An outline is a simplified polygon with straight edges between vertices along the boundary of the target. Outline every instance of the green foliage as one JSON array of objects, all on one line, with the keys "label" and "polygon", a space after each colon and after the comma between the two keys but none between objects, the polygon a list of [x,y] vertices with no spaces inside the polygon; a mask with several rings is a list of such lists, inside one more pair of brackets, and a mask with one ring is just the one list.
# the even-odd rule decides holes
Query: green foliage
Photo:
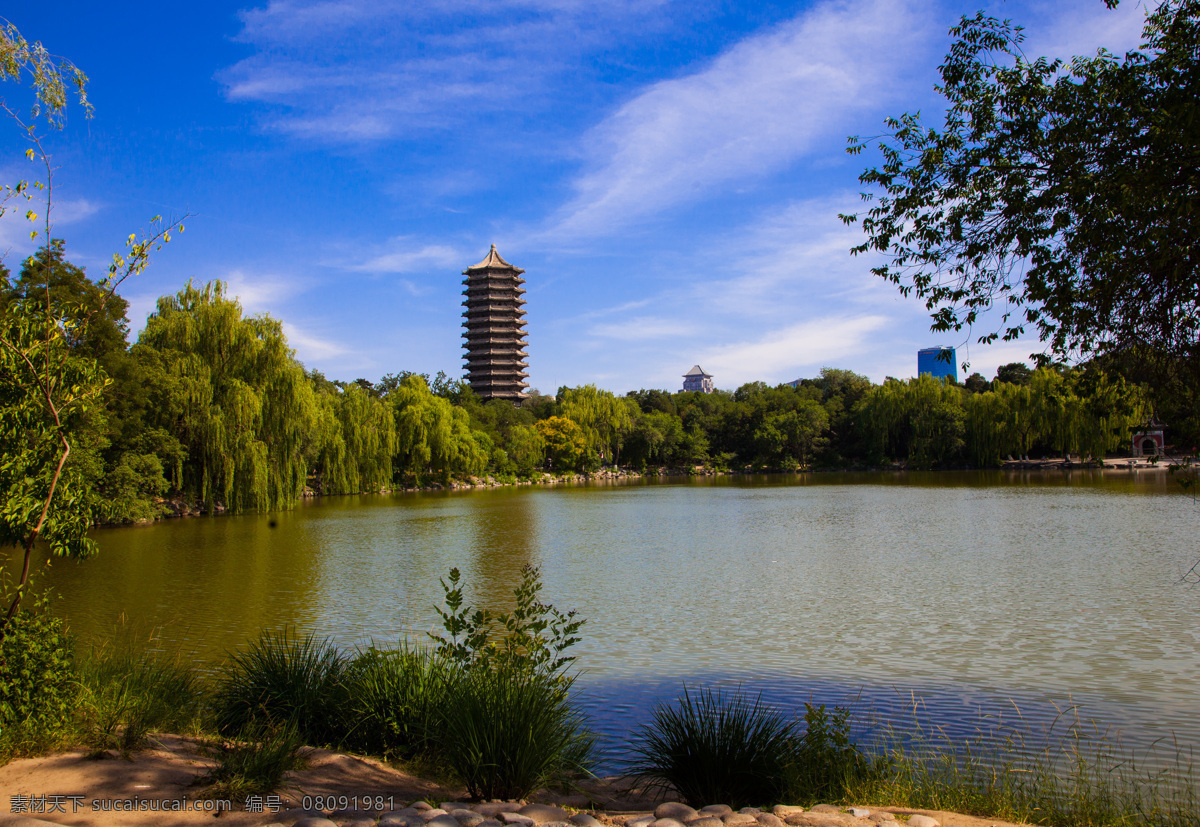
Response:
[{"label": "green foliage", "polygon": [[[879,190],[863,194],[873,205],[861,223],[869,238],[853,252],[880,251],[890,260],[873,271],[927,302],[937,331],[970,328],[994,305],[1003,315],[998,329],[980,340],[1016,339],[1028,324],[1059,354],[1116,351],[1147,346],[1164,354],[1194,358],[1200,332],[1199,264],[1193,254],[1200,239],[1200,143],[1194,139],[1198,102],[1194,83],[1200,64],[1200,4],[1194,0],[1166,0],[1148,14],[1142,47],[1119,58],[1104,51],[1068,63],[1024,56],[1021,29],[980,13],[950,30],[955,41],[941,68],[940,92],[948,101],[942,129],[925,128],[916,114],[887,120],[891,139],[879,142],[882,165],[865,171],[859,180]],[[850,153],[861,153],[869,142],[851,138]]]},{"label": "green foliage", "polygon": [[575,388],[564,388],[559,395],[560,415],[578,424],[588,451],[595,451],[602,465],[607,458],[614,461],[619,452],[621,438],[631,427],[631,410],[624,400],[591,384]]},{"label": "green foliage", "polygon": [[441,725],[440,754],[476,800],[521,799],[543,786],[569,783],[571,779],[590,772],[596,739],[585,730],[581,714],[571,706],[569,693],[573,679],[557,679],[513,662],[501,660],[493,668],[470,667],[456,673],[448,688]]},{"label": "green foliage", "polygon": [[244,650],[232,653],[218,676],[213,701],[214,720],[218,731],[225,736],[235,736],[249,726],[279,727],[289,722],[295,725],[301,738],[312,744],[336,743],[340,740],[347,701],[346,686],[347,658],[328,641],[308,635],[301,637],[290,627],[278,632],[266,631]]},{"label": "green foliage", "polygon": [[402,642],[397,650],[385,650],[372,647],[358,654],[348,665],[344,680],[348,698],[344,744],[361,751],[407,759],[435,753],[439,742],[440,725],[447,706],[447,694],[452,664],[437,652]]},{"label": "green foliage", "polygon": [[279,322],[265,315],[244,319],[240,303],[225,296],[225,286],[218,280],[198,289],[190,282],[175,296],[161,298],[140,337],[138,347],[158,352],[166,374],[175,380],[181,403],[162,412],[175,415],[175,420],[156,423],[178,434],[190,457],[175,485],[202,500],[211,511],[219,501],[231,510],[285,508],[297,502],[307,479],[305,448],[318,418],[318,406],[310,383],[288,347]]},{"label": "green foliage", "polygon": [[475,610],[465,604],[460,574],[457,568],[450,569],[448,581],[440,581],[444,594],[444,607],[437,610],[443,621],[444,635],[431,635],[441,656],[468,668],[505,669],[527,672],[549,678],[561,678],[576,658],[565,652],[580,640],[577,635],[586,621],[577,618],[574,610],[563,612],[552,605],[539,602],[538,595],[543,588],[539,568],[527,564],[521,571],[521,581],[514,591],[515,607],[511,612],[495,614],[486,610]]},{"label": "green foliage", "polygon": [[488,461],[488,455],[473,436],[466,411],[455,407],[446,399],[433,394],[420,375],[408,375],[400,384],[398,388],[387,397],[394,411],[396,440],[395,468],[399,474],[435,473],[448,480],[452,474],[476,475],[482,473]]},{"label": "green foliage", "polygon": [[79,689],[79,726],[85,743],[97,751],[116,750],[125,753],[141,748],[151,731],[184,731],[197,727],[205,694],[194,671],[178,658],[150,650],[147,642],[134,639],[127,631],[119,634],[110,642],[92,646],[78,664],[77,677]]},{"label": "green foliage", "polygon": [[75,688],[73,665],[73,645],[62,620],[48,614],[45,596],[41,596],[29,609],[14,616],[0,645],[0,757],[54,744],[69,728],[74,710]]},{"label": "green foliage", "polygon": [[196,782],[206,786],[204,793],[207,798],[226,799],[241,802],[248,796],[271,793],[282,785],[287,772],[304,765],[302,751],[304,741],[301,729],[294,721],[274,723],[260,721],[247,724],[235,737],[224,740],[216,747],[217,767]]},{"label": "green foliage", "polygon": [[123,454],[117,464],[108,475],[105,486],[106,500],[101,510],[110,522],[142,522],[154,520],[164,512],[164,507],[155,501],[168,492],[169,484],[165,477],[161,459],[155,454],[137,454],[129,452]]},{"label": "green foliage", "polygon": [[574,471],[583,467],[589,456],[589,446],[583,430],[573,420],[559,416],[552,416],[537,423],[536,428],[545,445],[544,451],[551,469],[560,472]]},{"label": "green foliage", "polygon": [[836,706],[831,713],[825,706],[805,703],[805,731],[796,748],[787,773],[786,796],[788,801],[805,804],[846,799],[850,791],[858,789],[889,770],[886,759],[871,759],[850,741],[850,710]]},{"label": "green foliage", "polygon": [[697,807],[716,802],[726,803],[735,808],[779,802],[786,789],[798,738],[795,724],[763,705],[760,696],[751,701],[739,693],[727,696],[719,690],[700,689],[694,696],[686,689],[675,705],[659,705],[654,711],[651,723],[640,728],[633,743],[633,772],[677,791],[689,805]]}]

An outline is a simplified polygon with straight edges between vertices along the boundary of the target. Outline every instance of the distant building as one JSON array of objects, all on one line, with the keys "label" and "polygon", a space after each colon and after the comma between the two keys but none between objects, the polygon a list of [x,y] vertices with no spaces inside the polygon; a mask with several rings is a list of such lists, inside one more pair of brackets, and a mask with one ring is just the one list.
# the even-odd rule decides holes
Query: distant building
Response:
[{"label": "distant building", "polygon": [[1163,456],[1165,447],[1164,425],[1156,420],[1150,419],[1141,430],[1132,434],[1132,453],[1134,457],[1149,456]]},{"label": "distant building", "polygon": [[468,381],[473,391],[482,399],[502,398],[517,401],[527,398],[525,337],[524,280],[520,277],[525,271],[506,262],[498,253],[494,243],[485,259],[464,271],[464,332]]},{"label": "distant building", "polygon": [[956,350],[951,347],[935,347],[918,350],[918,374],[928,374],[938,379],[942,379],[948,376],[957,383],[957,369]]},{"label": "distant building", "polygon": [[714,386],[712,380],[712,375],[705,373],[699,365],[694,365],[687,373],[683,375],[683,391],[695,391],[709,393],[714,392]]}]

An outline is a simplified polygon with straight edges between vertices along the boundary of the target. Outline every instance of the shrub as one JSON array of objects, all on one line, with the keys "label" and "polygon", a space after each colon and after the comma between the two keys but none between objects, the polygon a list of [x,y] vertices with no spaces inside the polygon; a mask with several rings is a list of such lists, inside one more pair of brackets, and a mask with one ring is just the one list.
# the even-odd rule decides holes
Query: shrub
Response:
[{"label": "shrub", "polygon": [[344,680],[348,662],[330,641],[310,636],[298,637],[291,628],[278,632],[266,631],[244,651],[233,653],[219,675],[213,702],[215,724],[219,733],[230,737],[254,725],[274,728],[290,721],[296,724],[300,737],[314,744],[338,743],[341,739],[348,699]]},{"label": "shrub", "polygon": [[849,790],[860,788],[889,769],[886,759],[871,759],[854,745],[849,738],[849,709],[836,706],[832,712],[827,712],[825,706],[806,703],[805,732],[798,743],[787,773],[786,797],[789,802],[809,804],[819,801],[833,801],[845,799]]},{"label": "shrub", "polygon": [[97,750],[115,749],[126,752],[140,748],[149,732],[157,730],[179,731],[196,728],[203,699],[203,690],[193,671],[182,663],[178,657],[150,651],[146,641],[136,641],[129,633],[119,633],[111,643],[92,646],[79,663],[78,676],[81,690],[80,713],[84,740]]},{"label": "shrub", "polygon": [[439,753],[453,771],[461,778],[471,796],[477,799],[520,799],[544,785],[567,783],[571,778],[590,773],[596,738],[585,730],[582,717],[570,704],[569,693],[572,680],[551,677],[505,664],[488,667],[461,668],[449,682],[440,730]]},{"label": "shrub", "polygon": [[437,730],[446,701],[446,676],[450,663],[431,650],[402,643],[399,649],[388,651],[372,647],[358,654],[348,666],[345,681],[348,696],[345,743],[366,752],[409,758],[429,753],[437,738]]},{"label": "shrub", "polygon": [[30,607],[14,616],[7,626],[0,647],[0,755],[8,756],[40,751],[51,747],[69,728],[75,707],[74,700],[73,646],[63,621],[47,613],[47,597],[42,596]]},{"label": "shrub", "polygon": [[633,773],[675,789],[686,802],[696,807],[715,802],[727,803],[735,808],[781,800],[798,741],[795,723],[763,705],[760,696],[751,701],[737,693],[728,698],[719,690],[701,689],[693,696],[686,688],[676,705],[659,705],[653,712],[651,724],[640,727],[633,744]]},{"label": "shrub", "polygon": [[304,740],[294,720],[282,724],[274,725],[261,722],[252,722],[239,732],[237,737],[220,743],[215,750],[219,764],[210,772],[196,781],[200,784],[208,785],[205,795],[211,798],[223,798],[242,802],[250,795],[270,793],[282,784],[287,772],[303,765],[304,761],[300,751]]}]

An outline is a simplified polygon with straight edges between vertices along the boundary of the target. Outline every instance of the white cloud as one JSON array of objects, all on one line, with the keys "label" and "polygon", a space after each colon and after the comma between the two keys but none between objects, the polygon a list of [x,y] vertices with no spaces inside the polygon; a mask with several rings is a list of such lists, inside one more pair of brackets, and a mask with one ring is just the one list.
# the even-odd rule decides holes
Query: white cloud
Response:
[{"label": "white cloud", "polygon": [[934,30],[927,12],[903,0],[856,0],[824,3],[772,31],[742,40],[698,73],[654,84],[597,126],[587,138],[587,169],[575,183],[577,197],[563,209],[551,234],[570,237],[608,232],[634,219],[706,194],[712,187],[736,178],[757,177],[775,170],[816,149],[826,150],[833,135],[843,136],[854,113],[873,108],[891,96],[909,73],[913,57]]},{"label": "white cloud", "polygon": [[868,335],[883,328],[890,321],[886,317],[875,315],[846,318],[831,315],[824,318],[800,323],[771,331],[756,339],[700,350],[698,363],[718,378],[720,387],[733,388],[747,381],[761,380],[776,383],[814,374],[822,367],[842,363],[849,357],[861,352],[869,346]]},{"label": "white cloud", "polygon": [[[46,205],[36,197],[28,200],[22,197],[10,198],[4,205],[4,212],[0,219],[0,256],[5,258],[10,269],[14,269],[14,260],[19,260],[31,254],[44,243]],[[59,237],[58,228],[84,221],[100,211],[102,205],[87,199],[54,199],[51,209],[51,220],[55,233],[55,238]],[[30,210],[38,217],[32,223],[25,217]],[[30,239],[30,230],[37,230],[37,238]]]},{"label": "white cloud", "polygon": [[374,273],[409,273],[432,269],[441,270],[459,268],[470,255],[461,249],[444,244],[422,243],[409,236],[394,237],[379,248],[371,252],[366,260],[350,266],[351,270]]},{"label": "white cloud", "polygon": [[306,364],[313,362],[332,358],[350,353],[351,349],[331,339],[322,338],[301,329],[289,322],[282,322],[282,328],[290,347],[296,351],[297,357],[300,361]]},{"label": "white cloud", "polygon": [[248,274],[240,270],[230,270],[221,279],[227,285],[227,295],[236,297],[247,314],[269,312],[285,301],[307,290],[309,286],[305,280],[287,276]]},{"label": "white cloud", "polygon": [[[1141,43],[1148,3],[1126,0],[1115,9],[1108,9],[1098,0],[1055,0],[1055,3],[1038,3],[1033,6],[1034,13],[1046,22],[1040,25],[1029,21],[1026,32],[1026,40],[1022,47],[1028,57],[1048,56],[1069,62],[1072,56],[1093,56],[1099,47],[1104,47],[1118,55],[1135,48]],[[997,16],[1010,17],[1012,13],[1002,7],[992,10]]]},{"label": "white cloud", "polygon": [[588,331],[590,335],[602,338],[628,342],[642,341],[695,335],[700,331],[695,323],[687,322],[674,318],[640,316],[617,322],[593,325]]}]

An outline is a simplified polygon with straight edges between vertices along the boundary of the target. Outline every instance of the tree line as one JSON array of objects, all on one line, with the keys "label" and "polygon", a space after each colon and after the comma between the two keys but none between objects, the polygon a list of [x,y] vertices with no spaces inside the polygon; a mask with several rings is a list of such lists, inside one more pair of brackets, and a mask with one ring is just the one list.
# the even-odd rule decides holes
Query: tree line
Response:
[{"label": "tree line", "polygon": [[1122,375],[1118,365],[1053,366],[1031,370],[1020,363],[1003,367],[992,382],[975,373],[962,386],[925,376],[876,384],[850,371],[827,368],[816,377],[773,387],[759,381],[711,394],[642,389],[619,396],[591,385],[560,388],[554,397],[533,391],[523,403],[479,399],[464,380],[402,371],[379,380],[333,381],[297,361],[278,321],[267,315],[248,316],[219,280],[160,298],[135,344],[128,344],[127,305],[65,259],[62,241],[56,240],[25,262],[16,278],[0,268],[0,306],[7,308],[49,291],[55,306],[85,315],[90,321],[68,345],[73,361],[97,365],[105,378],[99,399],[73,416],[73,445],[66,470],[77,496],[90,499],[93,520],[115,522],[152,519],[162,514],[168,498],[205,510],[264,511],[292,506],[309,489],[322,494],[347,494],[485,476],[511,481],[543,472],[574,473],[618,466],[631,469],[704,467],[773,470],[878,466],[899,463],[912,468],[990,467],[1010,456],[1077,454],[1093,458],[1120,449],[1153,409],[1146,389]]}]

